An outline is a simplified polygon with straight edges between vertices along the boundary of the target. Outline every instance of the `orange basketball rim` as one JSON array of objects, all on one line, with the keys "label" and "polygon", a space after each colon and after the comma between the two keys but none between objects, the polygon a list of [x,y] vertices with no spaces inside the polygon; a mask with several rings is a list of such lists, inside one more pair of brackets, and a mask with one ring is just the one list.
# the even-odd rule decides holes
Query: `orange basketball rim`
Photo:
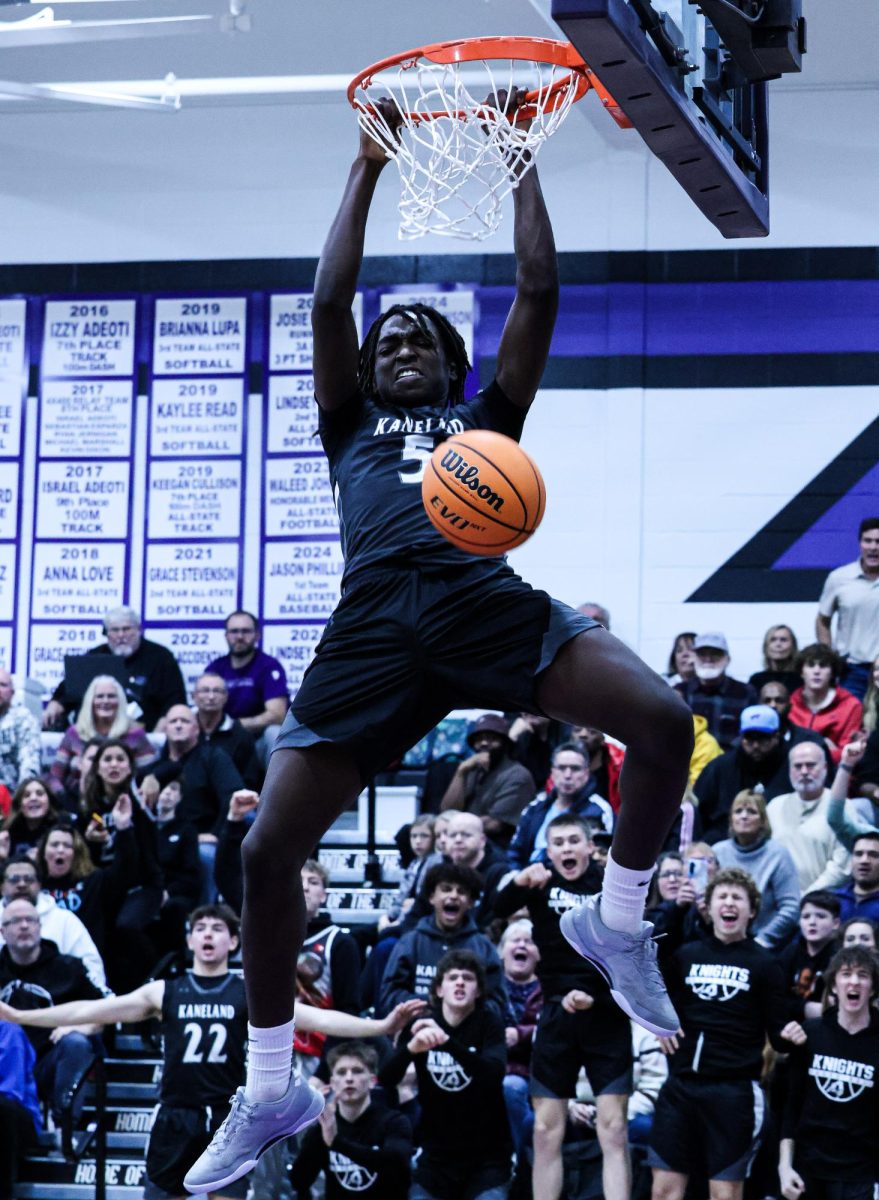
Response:
[{"label": "orange basketball rim", "polygon": [[[348,102],[356,109],[364,107],[364,101],[357,96],[358,88],[366,92],[376,83],[387,87],[387,80],[375,78],[397,67],[405,71],[415,69],[422,59],[440,65],[471,63],[485,63],[500,59],[522,62],[550,64],[569,69],[570,75],[554,83],[544,98],[538,88],[526,93],[525,103],[514,116],[513,123],[535,118],[539,104],[542,111],[555,111],[567,90],[573,84],[575,101],[580,99],[592,88],[603,105],[621,128],[632,128],[631,123],[617,103],[592,72],[571,43],[553,39],[512,35],[478,37],[434,43],[386,57],[361,71],[352,79],[347,90]],[[462,111],[451,112],[447,109],[432,109],[420,111],[406,111],[403,116],[414,122],[464,116]]]}]

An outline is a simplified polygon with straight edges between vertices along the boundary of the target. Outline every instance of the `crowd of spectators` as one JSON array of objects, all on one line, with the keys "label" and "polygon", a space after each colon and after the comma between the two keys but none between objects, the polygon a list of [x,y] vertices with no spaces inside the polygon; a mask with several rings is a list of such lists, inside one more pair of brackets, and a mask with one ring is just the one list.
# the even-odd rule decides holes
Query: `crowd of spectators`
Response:
[{"label": "crowd of spectators", "polygon": [[[302,868],[309,932],[296,969],[299,1004],[394,1022],[401,1003],[422,1001],[392,1044],[338,1043],[315,1028],[296,1033],[298,1069],[335,1096],[317,1127],[252,1177],[252,1197],[307,1196],[322,1171],[327,1197],[347,1194],[496,1200],[511,1193],[540,1200],[684,1196],[689,1179],[715,1200],[737,1200],[752,1165],[749,1196],[831,1196],[854,1200],[879,1178],[879,1088],[851,1084],[879,1067],[879,965],[879,519],[861,528],[861,558],[827,578],[812,644],[800,649],[789,625],[773,625],[764,636],[764,666],[746,681],[729,675],[730,650],[723,632],[683,632],[673,640],[666,676],[692,709],[696,742],[688,788],[654,877],[647,914],[659,935],[659,957],[682,1022],[682,1036],[660,1042],[627,1020],[598,971],[573,953],[558,928],[562,913],[599,889],[618,810],[626,750],[593,728],[571,727],[526,713],[485,714],[475,721],[436,805],[400,833],[402,878],[372,927],[346,931],[326,911],[329,876],[317,855]],[[240,845],[258,809],[261,777],[289,699],[282,665],[260,649],[257,618],[237,611],[225,621],[229,654],[206,664],[189,702],[171,652],[143,637],[137,613],[121,608],[106,615],[106,643],[89,653],[121,660],[129,677],[95,674],[75,710],[65,681],[55,689],[42,724],[63,734],[47,771],[41,768],[39,723],[15,703],[11,675],[0,669],[0,1000],[35,1007],[135,991],[190,948],[187,915],[199,906],[241,907]],[[36,1095],[57,1123],[73,1080],[100,1046],[97,1025],[23,1042],[0,1025],[12,1084],[0,1087],[16,1152],[29,1144]],[[823,1078],[810,1053],[849,1064]],[[367,1149],[382,1129],[384,1152]]]}]

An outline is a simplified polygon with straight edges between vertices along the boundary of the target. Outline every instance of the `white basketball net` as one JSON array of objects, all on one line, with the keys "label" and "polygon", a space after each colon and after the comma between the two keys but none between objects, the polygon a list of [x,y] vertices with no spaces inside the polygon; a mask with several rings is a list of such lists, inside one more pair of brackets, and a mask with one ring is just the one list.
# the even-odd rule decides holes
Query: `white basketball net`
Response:
[{"label": "white basketball net", "polygon": [[[414,239],[429,232],[479,241],[496,232],[502,220],[502,202],[532,165],[541,146],[561,125],[582,88],[581,79],[567,67],[546,63],[506,59],[437,64],[419,54],[365,79],[352,98],[360,126],[378,142],[398,167],[401,183],[399,239]],[[510,94],[516,87],[529,89],[529,103],[537,111],[528,129],[512,123],[502,110],[485,107],[485,97],[503,92]],[[374,101],[387,97],[393,101],[403,121],[398,142]]]}]

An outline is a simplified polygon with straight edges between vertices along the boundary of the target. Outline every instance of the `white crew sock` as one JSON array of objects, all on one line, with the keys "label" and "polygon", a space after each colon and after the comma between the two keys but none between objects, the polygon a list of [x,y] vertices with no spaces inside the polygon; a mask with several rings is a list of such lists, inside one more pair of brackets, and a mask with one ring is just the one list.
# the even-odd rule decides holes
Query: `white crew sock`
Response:
[{"label": "white crew sock", "polygon": [[642,872],[625,868],[616,863],[610,852],[606,865],[600,901],[600,915],[606,926],[617,931],[631,933],[640,932],[650,880],[654,872],[654,867]]},{"label": "white crew sock", "polygon": [[279,1099],[286,1093],[292,1071],[293,1055],[294,1021],[292,1020],[277,1027],[257,1028],[248,1022],[248,1056],[245,1089],[245,1097],[248,1102],[271,1102]]}]

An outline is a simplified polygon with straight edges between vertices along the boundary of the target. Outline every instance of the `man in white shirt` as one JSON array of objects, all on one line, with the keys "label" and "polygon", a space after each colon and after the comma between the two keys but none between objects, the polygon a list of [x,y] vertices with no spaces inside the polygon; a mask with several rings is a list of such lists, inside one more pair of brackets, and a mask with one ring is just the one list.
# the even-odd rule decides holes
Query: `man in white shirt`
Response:
[{"label": "man in white shirt", "polygon": [[816,743],[804,742],[793,746],[789,754],[789,763],[792,792],[775,797],[766,807],[773,838],[788,848],[796,865],[801,893],[837,887],[847,878],[850,868],[850,856],[826,822],[831,791],[825,786],[827,768],[823,748]]},{"label": "man in white shirt", "polygon": [[[862,519],[859,530],[859,558],[830,572],[824,584],[816,620],[816,635],[819,642],[834,648],[847,664],[846,670],[840,680],[841,684],[862,701],[870,680],[872,664],[879,653],[879,516]],[[838,615],[835,637],[831,634],[831,624],[834,613]]]}]

